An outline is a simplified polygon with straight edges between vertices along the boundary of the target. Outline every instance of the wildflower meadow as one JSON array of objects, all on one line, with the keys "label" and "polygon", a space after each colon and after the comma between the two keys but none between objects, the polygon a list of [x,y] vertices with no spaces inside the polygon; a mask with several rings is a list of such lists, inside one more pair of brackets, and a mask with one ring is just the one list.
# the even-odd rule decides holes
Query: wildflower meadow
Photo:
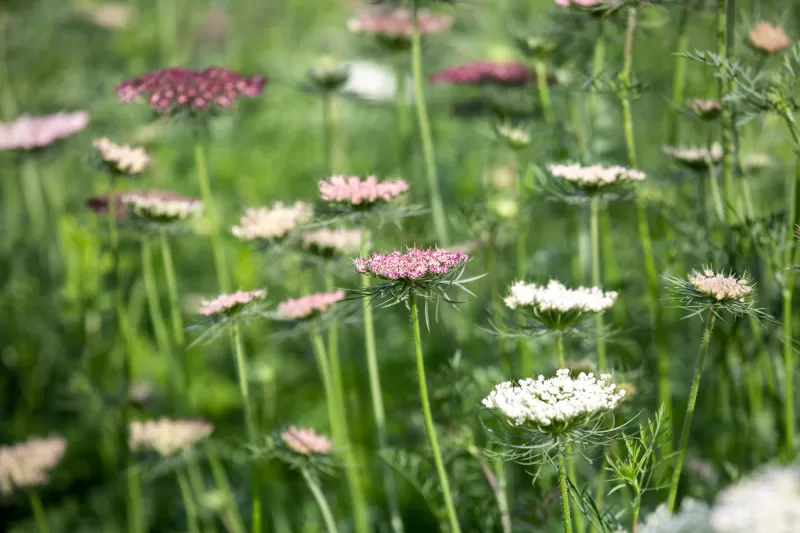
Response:
[{"label": "wildflower meadow", "polygon": [[800,3],[796,0],[265,0],[2,0],[0,15],[0,533],[800,533],[800,295],[796,296],[800,266]]}]

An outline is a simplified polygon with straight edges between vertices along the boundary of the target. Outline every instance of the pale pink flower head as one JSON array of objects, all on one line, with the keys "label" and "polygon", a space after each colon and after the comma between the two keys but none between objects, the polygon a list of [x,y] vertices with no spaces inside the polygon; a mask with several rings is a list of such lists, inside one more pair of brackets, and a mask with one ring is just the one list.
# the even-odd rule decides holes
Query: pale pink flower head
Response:
[{"label": "pale pink flower head", "polygon": [[791,46],[791,40],[786,33],[781,27],[772,25],[763,21],[758,23],[752,28],[748,34],[749,41],[752,46],[757,49],[768,54],[774,54],[786,49]]},{"label": "pale pink flower head", "polygon": [[[412,12],[408,9],[398,8],[375,8],[358,11],[355,16],[348,21],[348,29],[354,33],[364,33],[373,35],[392,48],[404,49],[410,45],[413,28]],[[417,11],[418,26],[420,35],[425,35],[441,33],[449,29],[453,21],[451,16],[434,13],[424,9]]]},{"label": "pale pink flower head", "polygon": [[197,442],[209,436],[213,431],[213,425],[203,420],[173,420],[162,418],[157,420],[141,421],[134,421],[130,423],[129,446],[133,451],[148,450],[153,450],[163,457],[169,456],[179,452],[188,450]]},{"label": "pale pink flower head", "polygon": [[339,203],[343,203],[358,209],[368,209],[379,203],[387,202],[407,192],[409,188],[407,183],[403,180],[389,180],[379,182],[376,176],[372,175],[363,180],[357,176],[346,177],[339,175],[319,182],[319,189],[322,200]]},{"label": "pale pink flower head", "polygon": [[202,111],[214,108],[230,108],[240,97],[256,97],[262,93],[267,81],[263,76],[247,77],[220,67],[213,66],[201,71],[197,71],[179,68],[168,68],[141,75],[135,78],[124,81],[116,87],[115,92],[121,102],[130,103],[141,97],[146,98],[148,105],[156,112],[167,115],[180,111]]},{"label": "pale pink flower head", "polygon": [[42,485],[48,481],[49,471],[57,465],[64,453],[67,445],[66,440],[59,436],[53,436],[45,438],[30,438],[14,445],[0,447],[0,494],[10,494],[16,488],[26,489]]},{"label": "pale pink flower head", "polygon": [[266,297],[266,291],[262,289],[248,291],[240,291],[230,294],[222,294],[211,300],[205,300],[201,301],[199,314],[209,317],[229,317],[238,313],[251,304],[261,301]]},{"label": "pale pink flower head", "polygon": [[324,228],[317,230],[303,233],[300,237],[301,245],[307,250],[317,255],[328,258],[345,255],[350,256],[358,253],[361,249],[362,232],[358,229],[337,229]]},{"label": "pale pink flower head", "polygon": [[50,145],[59,139],[70,136],[84,129],[89,121],[89,113],[82,111],[76,112],[62,112],[51,115],[34,117],[23,115],[10,123],[0,123],[0,150],[30,150],[43,148]]},{"label": "pale pink flower head", "polygon": [[107,138],[101,138],[93,141],[92,145],[96,150],[100,158],[106,167],[111,171],[123,174],[137,174],[142,172],[149,165],[151,161],[144,148],[140,147],[134,148],[127,144],[123,145],[118,145]]},{"label": "pale pink flower head", "polygon": [[689,101],[688,105],[691,111],[700,119],[708,121],[716,120],[720,115],[722,111],[722,104],[717,100],[694,98]]},{"label": "pale pink flower head", "polygon": [[330,453],[333,447],[332,442],[327,437],[317,434],[313,429],[299,428],[295,426],[290,426],[287,430],[281,433],[280,438],[288,448],[294,452],[301,455],[308,456],[317,454],[322,455]]},{"label": "pale pink flower head", "polygon": [[203,202],[195,198],[185,196],[172,192],[156,190],[142,192],[130,192],[122,193],[120,197],[126,213],[131,213],[137,220],[161,224],[170,224],[193,218],[199,217],[203,210]]},{"label": "pale pink flower head", "polygon": [[282,239],[292,230],[311,219],[313,215],[313,207],[309,204],[299,201],[292,205],[285,205],[281,202],[275,202],[272,207],[266,207],[248,208],[240,219],[240,223],[232,228],[233,235],[244,242],[263,241],[269,242]]},{"label": "pale pink flower head", "polygon": [[368,257],[361,257],[354,260],[354,267],[357,272],[381,279],[392,280],[414,280],[425,281],[435,279],[464,264],[469,259],[466,254],[439,249],[430,248],[423,250],[416,248],[409,248],[407,252],[375,253]]},{"label": "pale pink flower head", "polygon": [[606,4],[610,4],[615,2],[617,0],[555,0],[555,4],[561,7],[573,7],[590,9],[596,7]]},{"label": "pale pink flower head", "polygon": [[326,311],[332,306],[344,300],[345,294],[344,290],[334,290],[336,291],[315,293],[295,299],[289,299],[279,304],[277,308],[277,313],[281,318],[297,320],[311,319]]},{"label": "pale pink flower head", "polygon": [[483,61],[477,61],[449,68],[431,76],[431,83],[446,83],[458,85],[489,85],[518,86],[525,85],[530,81],[535,80],[536,73],[528,69],[525,64],[517,62],[508,62],[498,63]]}]

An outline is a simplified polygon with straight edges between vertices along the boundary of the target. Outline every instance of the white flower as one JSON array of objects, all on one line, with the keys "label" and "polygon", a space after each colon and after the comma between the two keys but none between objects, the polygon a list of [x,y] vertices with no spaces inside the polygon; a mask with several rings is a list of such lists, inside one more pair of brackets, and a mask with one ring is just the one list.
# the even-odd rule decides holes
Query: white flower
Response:
[{"label": "white flower", "polygon": [[286,206],[281,202],[276,202],[271,208],[263,207],[247,209],[244,216],[240,220],[240,224],[232,228],[233,235],[244,241],[264,240],[268,241],[282,238],[291,230],[301,224],[310,220],[313,214],[313,209],[311,205],[303,202],[297,202],[291,206]]},{"label": "white flower", "polygon": [[205,438],[212,433],[213,427],[210,423],[200,420],[171,420],[163,418],[158,420],[142,421],[133,421],[130,425],[130,436],[129,445],[132,450],[154,449],[160,456],[168,456],[180,451],[189,449],[195,442]]},{"label": "white flower", "polygon": [[796,533],[800,524],[800,470],[797,466],[791,467],[768,466],[738,483],[727,488],[719,495],[712,509],[711,521],[716,533]]},{"label": "white flower", "polygon": [[150,159],[143,147],[138,147],[134,148],[127,144],[123,145],[117,145],[107,138],[101,138],[93,141],[93,146],[98,152],[103,161],[119,172],[130,174],[137,174],[142,172],[150,163]]},{"label": "white flower", "polygon": [[662,504],[644,520],[638,529],[639,533],[713,533],[710,522],[710,509],[705,503],[686,497],[682,502],[680,512],[673,514],[669,511],[666,504]]},{"label": "white flower", "polygon": [[16,488],[27,488],[41,485],[47,482],[49,470],[56,466],[65,452],[67,444],[63,437],[53,436],[46,438],[32,438],[14,445],[0,447],[0,494],[9,494]]},{"label": "white flower", "polygon": [[520,281],[511,286],[509,296],[503,300],[511,310],[521,306],[528,306],[533,307],[540,311],[555,311],[568,312],[577,310],[587,312],[601,312],[611,307],[617,298],[617,293],[612,291],[605,293],[598,287],[587,288],[569,289],[556,280],[550,280],[546,287]]},{"label": "white flower", "polygon": [[718,301],[742,301],[752,293],[753,288],[750,284],[749,280],[732,275],[726,275],[723,273],[716,273],[710,269],[706,269],[701,273],[695,272],[689,277],[689,281],[699,293],[712,297]]},{"label": "white flower", "polygon": [[625,391],[616,389],[615,385],[610,383],[611,375],[601,374],[598,380],[593,374],[580,373],[577,379],[571,379],[569,369],[559,369],[554,378],[545,379],[543,375],[535,379],[525,379],[517,383],[505,382],[498,385],[482,402],[485,407],[496,410],[508,418],[516,425],[531,424],[542,429],[548,429],[552,426],[562,427],[584,419],[616,408],[625,395]]},{"label": "white flower", "polygon": [[564,165],[556,164],[551,164],[547,166],[549,171],[555,178],[560,178],[580,188],[596,190],[611,185],[626,182],[641,181],[647,178],[643,172],[618,166],[605,167],[601,165],[582,166],[579,164],[568,164]]},{"label": "white flower", "polygon": [[203,203],[195,198],[187,197],[172,193],[159,191],[149,191],[142,193],[137,192],[131,193],[125,193],[121,195],[121,201],[132,212],[135,217],[156,222],[167,223],[175,222],[202,215]]},{"label": "white flower", "polygon": [[721,161],[723,154],[721,143],[713,143],[710,150],[706,147],[699,148],[697,147],[684,147],[662,146],[662,153],[688,166],[706,166],[709,160],[713,163]]},{"label": "white flower", "polygon": [[300,239],[304,248],[310,249],[325,253],[345,255],[353,255],[359,253],[361,246],[361,230],[357,229],[352,230],[323,228],[316,231],[303,233]]}]

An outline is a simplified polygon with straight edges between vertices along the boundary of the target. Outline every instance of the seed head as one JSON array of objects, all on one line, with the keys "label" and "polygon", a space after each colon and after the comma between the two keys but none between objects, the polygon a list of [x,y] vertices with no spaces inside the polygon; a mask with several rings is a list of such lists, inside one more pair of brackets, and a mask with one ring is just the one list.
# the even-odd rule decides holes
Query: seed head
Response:
[{"label": "seed head", "polygon": [[[396,9],[377,8],[359,11],[347,24],[349,30],[354,33],[365,33],[373,35],[388,46],[392,48],[401,49],[407,48],[410,44],[413,28],[413,13],[409,10],[400,8]],[[417,11],[417,24],[420,35],[438,34],[448,30],[452,24],[452,17],[442,14],[433,13],[424,9]]]},{"label": "seed head", "polygon": [[732,301],[743,301],[752,294],[753,289],[748,280],[731,275],[726,275],[723,273],[716,273],[709,269],[705,269],[702,273],[695,272],[689,277],[689,281],[699,293],[714,298],[717,302]]},{"label": "seed head", "polygon": [[691,110],[696,116],[702,120],[709,121],[716,120],[720,116],[722,109],[720,102],[716,100],[712,100],[695,98],[689,101],[688,105]]},{"label": "seed head", "polygon": [[89,121],[89,113],[82,111],[77,112],[62,112],[51,115],[35,117],[23,115],[10,123],[0,123],[0,150],[30,150],[42,148],[50,145],[59,139],[70,136],[84,129]]},{"label": "seed head", "polygon": [[515,86],[525,85],[530,81],[535,80],[536,73],[531,71],[521,62],[498,63],[480,61],[452,67],[433,75],[431,79],[431,83],[446,83],[460,85],[492,85]]},{"label": "seed head", "polygon": [[416,248],[409,248],[407,252],[376,253],[366,258],[361,257],[354,260],[354,266],[357,272],[373,277],[389,280],[420,280],[434,279],[463,264],[468,260],[468,256],[461,253],[450,252],[442,249],[434,249],[430,248],[423,250]]},{"label": "seed head", "polygon": [[296,299],[289,299],[279,304],[277,308],[277,314],[283,318],[298,320],[303,319],[311,319],[326,311],[335,304],[344,300],[345,296],[344,290],[336,290],[331,292],[322,292],[309,295]]},{"label": "seed head", "polygon": [[408,192],[408,184],[403,180],[395,180],[378,182],[377,177],[372,175],[363,180],[356,176],[347,177],[338,175],[332,177],[328,180],[320,180],[319,189],[322,200],[339,203],[344,203],[354,207],[367,209],[380,202],[387,202],[398,196]]},{"label": "seed head", "polygon": [[57,465],[64,453],[67,445],[66,440],[58,436],[44,438],[30,438],[14,445],[0,447],[0,494],[8,495],[16,488],[26,489],[42,485],[48,481],[48,472]]},{"label": "seed head", "polygon": [[213,431],[213,427],[210,423],[200,420],[172,420],[164,418],[158,420],[140,421],[131,421],[129,444],[130,448],[135,451],[151,449],[163,457],[169,456],[181,451],[189,450],[193,444],[209,436]]},{"label": "seed head", "polygon": [[358,253],[361,249],[361,230],[355,229],[335,229],[323,228],[318,230],[301,234],[300,238],[302,246],[306,249],[318,255],[325,257],[332,257],[338,255],[353,255]]},{"label": "seed head", "polygon": [[605,167],[600,165],[583,166],[579,164],[549,164],[548,169],[552,176],[563,180],[589,194],[595,194],[610,186],[633,182],[643,181],[646,177],[643,172],[618,166]]},{"label": "seed head", "polygon": [[171,224],[191,218],[198,217],[203,213],[203,202],[195,198],[183,196],[178,194],[164,191],[153,190],[145,192],[127,192],[120,195],[121,202],[125,208],[125,213],[130,213],[134,218],[144,221],[159,224]]},{"label": "seed head", "polygon": [[230,294],[222,294],[211,300],[205,300],[201,301],[200,314],[208,317],[225,316],[231,316],[237,313],[250,304],[264,299],[266,295],[266,291],[262,289],[248,291],[240,291]]},{"label": "seed head", "polygon": [[139,147],[134,148],[127,144],[121,146],[114,143],[107,138],[101,138],[93,141],[93,146],[97,151],[101,159],[112,171],[123,174],[136,174],[140,173],[152,162],[143,147]]},{"label": "seed head", "polygon": [[752,28],[748,34],[749,40],[753,47],[768,54],[774,54],[783,50],[791,46],[791,40],[782,28],[778,26],[775,26],[763,21],[758,23]]},{"label": "seed head", "polygon": [[313,429],[299,428],[295,426],[290,426],[287,430],[281,433],[281,438],[285,445],[294,452],[301,455],[308,456],[316,454],[324,455],[330,453],[333,446],[331,442],[327,437],[317,434]]},{"label": "seed head", "polygon": [[245,211],[245,215],[241,217],[239,225],[232,228],[232,234],[242,241],[273,241],[281,239],[297,226],[310,220],[313,215],[313,207],[309,204],[302,202],[297,202],[291,206],[286,206],[281,202],[275,202],[271,208],[263,207],[249,208]]}]

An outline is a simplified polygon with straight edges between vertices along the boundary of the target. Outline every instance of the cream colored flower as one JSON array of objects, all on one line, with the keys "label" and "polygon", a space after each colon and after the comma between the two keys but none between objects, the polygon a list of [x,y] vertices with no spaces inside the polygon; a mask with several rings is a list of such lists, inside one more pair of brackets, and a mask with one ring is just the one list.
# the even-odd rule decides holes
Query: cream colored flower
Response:
[{"label": "cream colored flower", "polygon": [[103,161],[117,171],[128,174],[137,174],[142,172],[150,163],[150,159],[143,147],[138,147],[134,148],[126,144],[121,146],[114,143],[107,138],[101,138],[93,141],[93,146],[98,152]]},{"label": "cream colored flower", "polygon": [[772,54],[779,52],[791,46],[791,40],[782,28],[762,21],[755,25],[748,34],[749,39],[752,46],[767,53]]}]

